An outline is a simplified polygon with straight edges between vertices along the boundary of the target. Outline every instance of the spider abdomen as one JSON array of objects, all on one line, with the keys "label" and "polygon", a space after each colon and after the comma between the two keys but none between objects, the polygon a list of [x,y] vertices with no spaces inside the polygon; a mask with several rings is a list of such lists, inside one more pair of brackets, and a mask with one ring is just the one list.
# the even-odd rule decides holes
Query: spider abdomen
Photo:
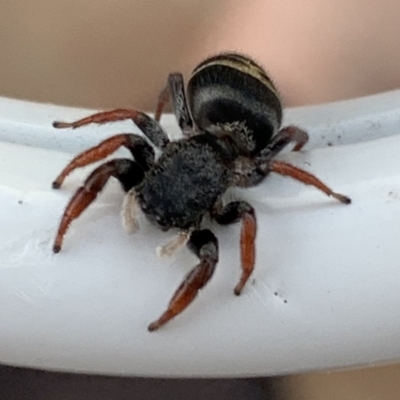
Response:
[{"label": "spider abdomen", "polygon": [[219,129],[224,128],[228,130],[232,130],[232,124],[241,125],[241,129],[246,136],[250,136],[250,141],[247,137],[244,144],[239,143],[243,148],[247,148],[248,153],[256,154],[268,144],[271,138],[279,129],[282,119],[282,106],[277,90],[262,68],[252,61],[245,57],[237,54],[229,53],[212,57],[200,64],[194,71],[188,83],[187,91],[189,107],[196,126],[202,131]]}]

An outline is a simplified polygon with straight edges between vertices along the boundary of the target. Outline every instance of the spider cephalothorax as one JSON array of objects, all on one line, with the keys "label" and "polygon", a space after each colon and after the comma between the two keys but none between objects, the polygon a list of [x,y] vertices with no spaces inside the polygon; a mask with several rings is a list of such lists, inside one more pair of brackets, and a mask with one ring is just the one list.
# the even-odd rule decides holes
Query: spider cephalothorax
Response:
[{"label": "spider cephalothorax", "polygon": [[[165,89],[161,92],[154,120],[141,111],[122,109],[98,113],[72,123],[54,122],[56,128],[76,128],[92,123],[100,124],[129,118],[140,128],[145,137],[128,133],[117,134],[75,157],[64,169],[53,183],[53,188],[59,188],[68,174],[75,169],[103,159],[123,145],[132,153],[133,159],[115,159],[104,163],[93,171],[69,202],[62,218],[53,247],[54,252],[60,252],[64,236],[71,222],[79,216],[97,196],[112,175],[119,180],[126,195],[122,214],[125,227],[132,232],[138,229],[137,214],[140,210],[162,230],[177,229],[177,236],[158,251],[167,256],[185,244],[201,261],[192,269],[174,294],[165,312],[147,328],[152,332],[182,312],[211,278],[218,260],[218,240],[209,229],[201,229],[204,216],[209,215],[220,225],[242,221],[240,245],[242,274],[233,292],[239,295],[254,269],[255,259],[256,218],[254,208],[246,201],[236,201],[224,204],[221,198],[229,187],[248,187],[258,185],[271,171],[288,176],[315,187],[345,204],[350,204],[350,198],[334,192],[314,176],[290,164],[273,159],[290,141],[295,143],[293,150],[299,151],[309,139],[306,132],[294,126],[281,128],[282,108],[277,90],[262,68],[246,56],[235,53],[223,53],[205,60],[195,68],[186,88],[181,73],[170,74]],[[158,122],[165,105],[170,99],[184,137],[180,140],[171,143]],[[152,145],[163,151],[157,160]]]}]

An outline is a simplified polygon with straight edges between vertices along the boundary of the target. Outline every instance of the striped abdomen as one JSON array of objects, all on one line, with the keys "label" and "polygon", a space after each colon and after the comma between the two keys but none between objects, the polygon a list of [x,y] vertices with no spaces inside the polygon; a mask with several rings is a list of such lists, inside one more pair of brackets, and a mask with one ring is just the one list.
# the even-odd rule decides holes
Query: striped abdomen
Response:
[{"label": "striped abdomen", "polygon": [[233,53],[218,55],[207,59],[196,67],[189,81],[187,90],[189,106],[193,119],[197,127],[204,130],[217,126],[229,126],[233,123],[242,123],[249,131],[254,142],[252,153],[257,153],[267,145],[272,137],[278,130],[281,124],[282,116],[282,107],[278,92],[272,82],[261,67],[253,61],[245,56]]}]

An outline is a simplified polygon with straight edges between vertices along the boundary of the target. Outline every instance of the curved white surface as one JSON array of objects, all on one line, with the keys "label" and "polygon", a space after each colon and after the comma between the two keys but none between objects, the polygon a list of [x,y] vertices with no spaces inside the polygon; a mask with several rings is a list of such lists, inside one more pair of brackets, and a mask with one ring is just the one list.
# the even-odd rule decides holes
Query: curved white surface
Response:
[{"label": "curved white surface", "polygon": [[[52,255],[51,244],[64,206],[89,169],[70,175],[63,190],[55,191],[50,188],[52,180],[74,153],[113,133],[135,130],[129,122],[101,127],[89,127],[74,131],[55,131],[50,127],[53,119],[69,119],[88,114],[88,110],[79,110],[0,99],[0,356],[0,363],[70,371],[160,377],[210,377],[267,375],[386,362],[400,359],[400,156],[400,95],[398,91],[367,98],[315,107],[290,110],[288,120],[306,127],[313,125],[311,147],[321,147],[299,154],[287,153],[280,157],[313,172],[339,192],[351,196],[353,204],[345,206],[308,187],[278,176],[271,176],[260,187],[235,193],[253,203],[258,215],[257,263],[253,278],[239,298],[231,293],[239,275],[239,226],[211,227],[220,239],[220,263],[212,280],[199,297],[183,314],[157,332],[148,333],[146,328],[165,308],[173,291],[196,260],[185,249],[171,260],[159,260],[154,249],[171,237],[142,220],[140,233],[127,236],[120,225],[119,212],[123,196],[117,184],[111,181],[95,204],[74,224],[66,238],[63,252]],[[367,137],[362,136],[362,129],[368,126]],[[329,142],[335,146],[322,147]]]}]

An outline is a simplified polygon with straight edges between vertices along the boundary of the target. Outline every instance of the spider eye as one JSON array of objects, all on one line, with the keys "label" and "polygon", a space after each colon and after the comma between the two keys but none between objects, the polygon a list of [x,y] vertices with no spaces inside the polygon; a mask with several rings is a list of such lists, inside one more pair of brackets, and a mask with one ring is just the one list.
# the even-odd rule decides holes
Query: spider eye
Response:
[{"label": "spider eye", "polygon": [[160,216],[156,216],[156,220],[159,225],[163,226],[167,223],[166,222],[164,218]]},{"label": "spider eye", "polygon": [[156,216],[156,221],[159,226],[163,231],[167,231],[170,227],[170,226],[165,218],[161,216]]}]

